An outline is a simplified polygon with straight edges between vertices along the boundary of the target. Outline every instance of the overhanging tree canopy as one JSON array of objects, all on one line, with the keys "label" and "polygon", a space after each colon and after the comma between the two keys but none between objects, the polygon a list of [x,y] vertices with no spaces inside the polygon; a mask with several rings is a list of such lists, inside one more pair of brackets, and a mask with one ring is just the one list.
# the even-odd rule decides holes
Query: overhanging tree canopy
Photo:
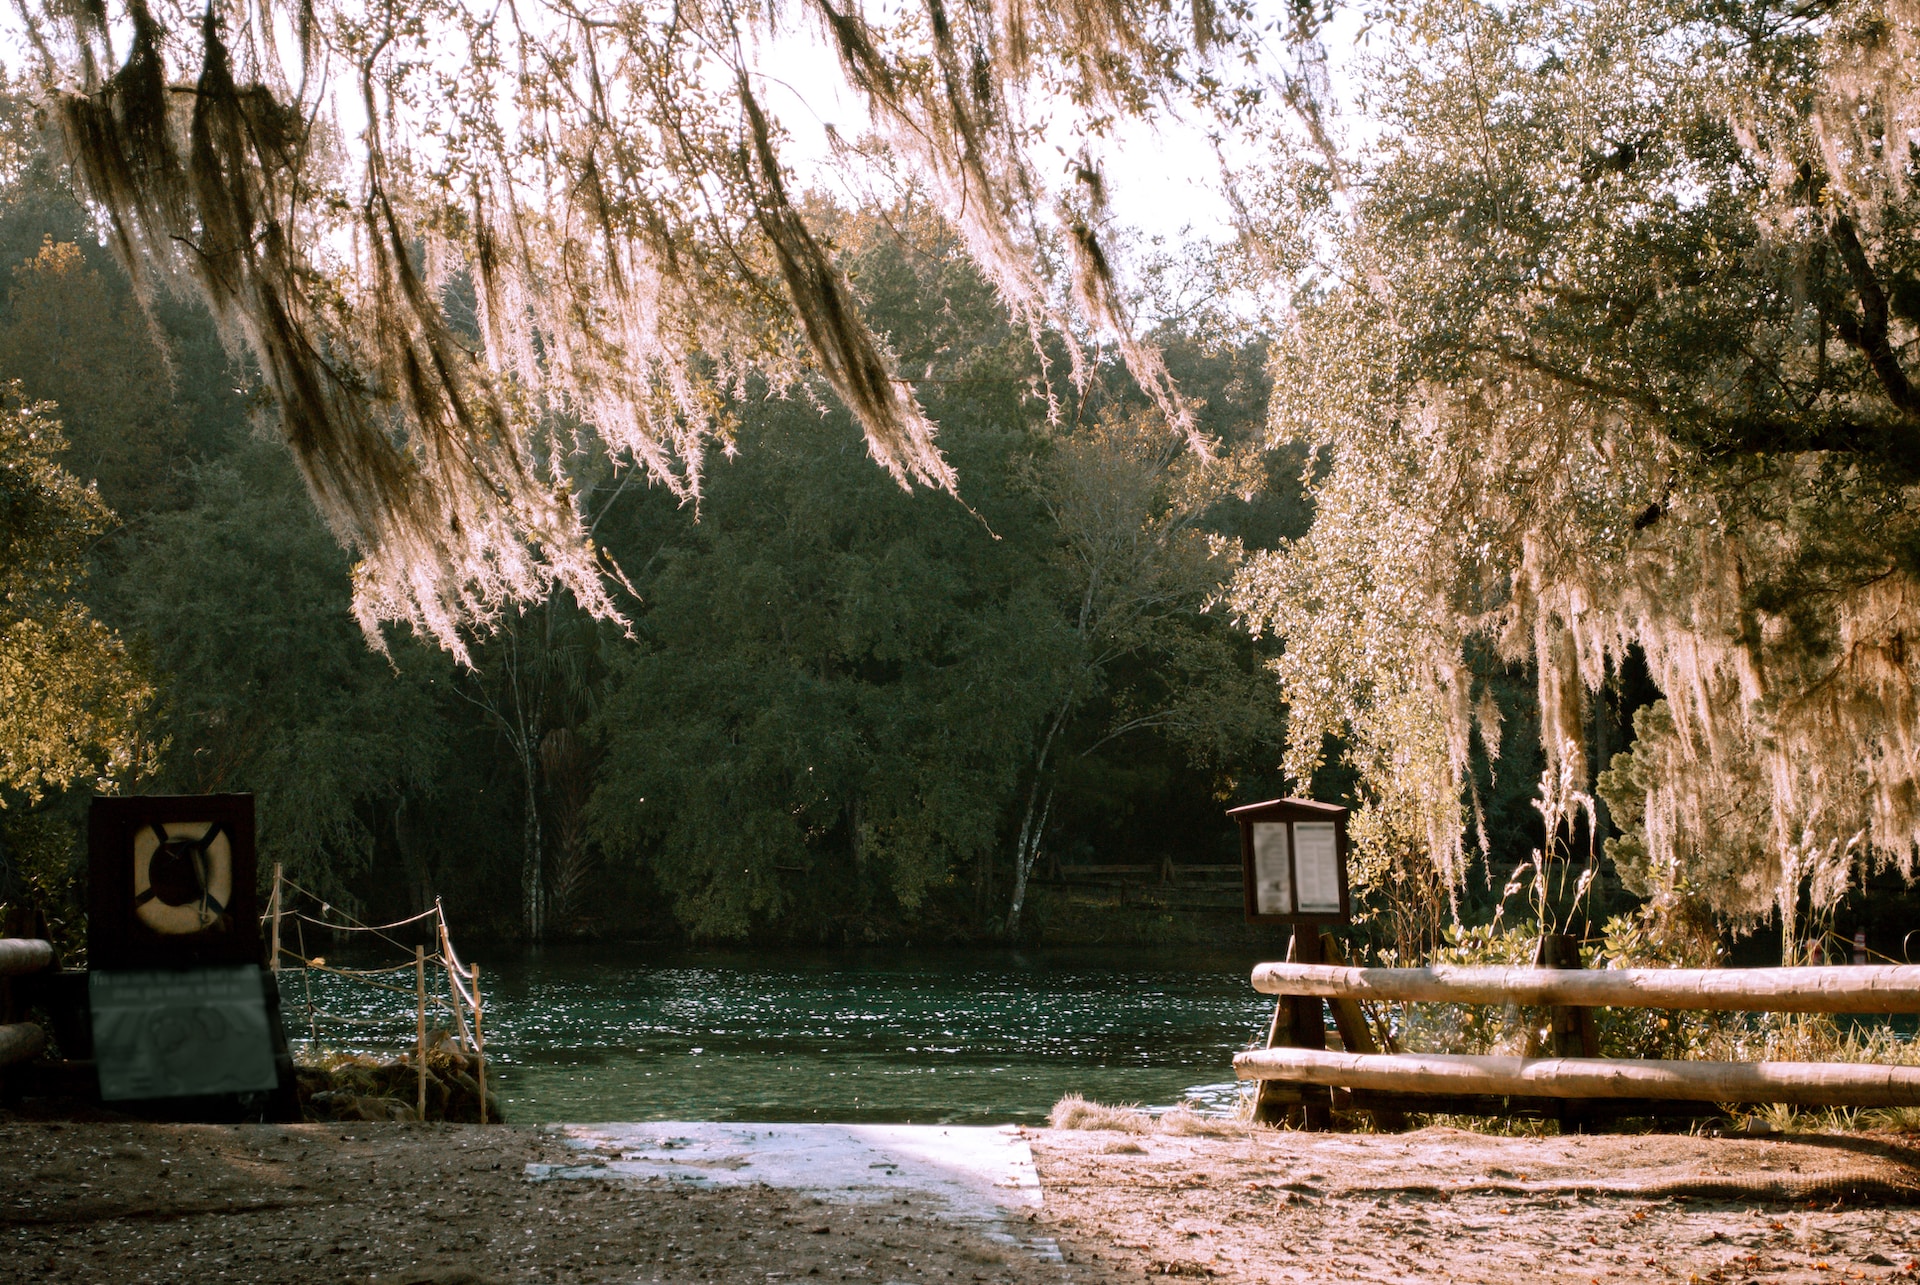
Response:
[{"label": "overhanging tree canopy", "polygon": [[[1211,68],[1238,35],[1245,8],[1197,0],[1188,8],[1131,0],[930,0],[875,18],[853,3],[532,3],[215,0],[207,6],[127,0],[121,5],[25,5],[76,168],[108,219],[117,248],[148,282],[190,279],[255,358],[313,495],[341,538],[361,553],[356,608],[370,635],[381,619],[407,619],[458,650],[457,626],[558,581],[597,613],[612,613],[600,564],[550,456],[573,448],[561,426],[581,425],[685,496],[697,495],[702,450],[730,436],[724,403],[755,373],[783,386],[813,372],[855,413],[873,455],[904,484],[955,485],[915,394],[861,314],[781,159],[782,130],[762,101],[781,43],[807,32],[831,46],[843,79],[933,192],[1008,306],[1038,332],[1072,310],[1106,334],[1177,429],[1192,423],[1154,348],[1135,338],[1103,244],[1103,177],[1087,152],[1057,193],[1035,161],[1056,117],[1087,139],[1178,94],[1233,109]],[[451,318],[444,303],[456,278],[472,281],[473,316]]]},{"label": "overhanging tree canopy", "polygon": [[1287,637],[1280,669],[1292,710],[1290,766],[1310,775],[1327,732],[1348,733],[1375,803],[1372,836],[1425,845],[1458,870],[1472,737],[1498,754],[1499,723],[1470,662],[1476,649],[1537,667],[1549,821],[1590,802],[1593,696],[1629,653],[1642,653],[1665,700],[1640,719],[1638,743],[1603,784],[1629,834],[1615,852],[1637,891],[1699,897],[1738,917],[1780,906],[1789,930],[1802,887],[1830,902],[1866,853],[1909,867],[1920,836],[1920,399],[1920,242],[1919,10],[1909,3],[1436,3],[1423,5],[1368,76],[1385,134],[1353,173],[1333,178],[1318,155],[1300,160],[1283,214],[1322,228],[1322,284],[1302,304],[1276,370],[1276,431],[1324,444],[1329,462],[1311,535],[1248,569],[1239,597],[1248,618]]},{"label": "overhanging tree canopy", "polygon": [[[1277,425],[1331,448],[1313,535],[1250,571],[1241,600],[1249,618],[1286,635],[1296,771],[1310,772],[1327,730],[1353,732],[1386,825],[1455,863],[1471,728],[1492,732],[1464,659],[1481,639],[1538,665],[1554,810],[1590,783],[1582,731],[1592,689],[1628,650],[1644,651],[1668,702],[1621,771],[1636,781],[1647,887],[1705,869],[1744,911],[1864,847],[1905,859],[1920,838],[1920,746],[1915,745],[1915,432],[1917,12],[1914,0],[1672,0],[1656,4],[1427,0],[1390,14],[1400,42],[1375,81],[1385,129],[1371,158],[1350,167],[1301,82],[1287,82],[1311,147],[1242,194],[1276,193],[1278,220],[1248,232],[1298,290],[1278,368]],[[1259,53],[1250,9],[1128,0],[927,0],[880,17],[846,4],[371,4],[74,5],[24,0],[75,159],[127,258],[156,280],[190,278],[255,354],[310,487],[342,538],[358,549],[361,620],[409,619],[458,649],[457,625],[559,581],[594,611],[613,611],[557,461],[583,428],[688,496],[748,377],[820,375],[859,419],[874,455],[906,484],[954,485],[928,422],[796,194],[766,90],[782,37],[815,31],[902,161],[931,189],[1008,306],[1029,326],[1103,327],[1175,427],[1191,422],[1152,348],[1133,339],[1102,236],[1103,177],[1089,151],[1054,190],[1036,157],[1184,94],[1231,120],[1250,100],[1221,69]],[[471,281],[472,316],[448,313]]]}]

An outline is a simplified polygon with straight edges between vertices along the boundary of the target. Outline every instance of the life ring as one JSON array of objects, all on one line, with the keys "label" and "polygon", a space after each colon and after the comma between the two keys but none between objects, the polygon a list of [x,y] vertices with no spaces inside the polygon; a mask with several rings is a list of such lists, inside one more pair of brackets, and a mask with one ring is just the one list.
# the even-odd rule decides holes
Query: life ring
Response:
[{"label": "life ring", "polygon": [[148,825],[135,832],[133,854],[134,909],[142,924],[162,935],[188,935],[206,930],[224,918],[232,893],[232,850],[222,823],[185,822]]}]

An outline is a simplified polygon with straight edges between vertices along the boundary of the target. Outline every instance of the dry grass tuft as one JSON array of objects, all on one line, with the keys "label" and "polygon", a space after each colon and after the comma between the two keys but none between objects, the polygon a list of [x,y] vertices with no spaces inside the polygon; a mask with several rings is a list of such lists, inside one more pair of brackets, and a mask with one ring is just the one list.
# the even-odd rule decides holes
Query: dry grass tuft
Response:
[{"label": "dry grass tuft", "polygon": [[1154,1121],[1150,1115],[1136,1107],[1105,1105],[1088,1101],[1079,1093],[1064,1095],[1053,1107],[1048,1119],[1049,1128],[1066,1130],[1107,1130],[1141,1134],[1154,1132]]},{"label": "dry grass tuft", "polygon": [[1898,1107],[1871,1110],[1862,1113],[1861,1123],[1870,1128],[1900,1133],[1920,1135],[1920,1108],[1910,1107]]},{"label": "dry grass tuft", "polygon": [[1163,1113],[1156,1122],[1158,1132],[1180,1136],[1243,1136],[1249,1128],[1248,1122],[1235,1118],[1202,1115],[1183,1103]]},{"label": "dry grass tuft", "polygon": [[[295,1070],[303,1119],[310,1121],[418,1121],[418,1069],[407,1056],[384,1057],[331,1051],[305,1055]],[[427,1120],[473,1123],[479,1121],[479,1092],[473,1055],[457,1047],[444,1031],[431,1032],[427,1056]],[[493,1123],[504,1122],[498,1096],[487,1092],[487,1117]]]},{"label": "dry grass tuft", "polygon": [[1220,1118],[1202,1115],[1186,1105],[1179,1105],[1156,1117],[1136,1106],[1112,1106],[1091,1102],[1076,1093],[1066,1095],[1057,1102],[1050,1113],[1048,1123],[1053,1129],[1106,1130],[1137,1134],[1158,1133],[1177,1136],[1241,1136],[1250,1128],[1246,1121],[1235,1118]]}]

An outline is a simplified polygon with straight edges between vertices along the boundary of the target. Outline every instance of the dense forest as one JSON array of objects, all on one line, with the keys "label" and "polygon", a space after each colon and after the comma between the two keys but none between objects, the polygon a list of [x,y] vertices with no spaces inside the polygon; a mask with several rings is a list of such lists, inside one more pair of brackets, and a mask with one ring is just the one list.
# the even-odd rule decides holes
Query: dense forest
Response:
[{"label": "dense forest", "polygon": [[[1295,791],[1355,805],[1356,875],[1376,947],[1417,955],[1490,920],[1600,925],[1665,960],[1711,957],[1727,931],[1767,930],[1787,955],[1856,918],[1896,953],[1920,824],[1915,486],[1920,273],[1915,17],[1900,5],[1433,3],[1376,15],[1365,51],[1343,61],[1350,133],[1328,88],[1327,14],[1263,21],[1253,7],[971,6],[885,26],[821,5],[824,39],[877,129],[838,154],[893,181],[846,200],[803,187],[785,163],[735,25],[775,31],[776,10],[552,22],[508,55],[457,11],[386,35],[327,18],[298,39],[359,69],[365,120],[316,126],[324,79],[288,79],[271,33],[134,6],[127,29],[48,8],[38,76],[7,85],[0,128],[5,615],[0,677],[5,897],[72,919],[84,803],[92,790],[255,792],[264,852],[317,893],[377,915],[443,901],[472,930],[535,941],[583,933],[831,942],[1024,940],[1077,930],[1034,879],[1049,863],[1232,861],[1229,806]],[[1237,238],[1120,261],[1095,144],[1177,99],[1258,148],[1224,160]],[[1033,160],[1035,83],[1087,128],[1054,199]],[[486,53],[445,75],[435,38]]]}]

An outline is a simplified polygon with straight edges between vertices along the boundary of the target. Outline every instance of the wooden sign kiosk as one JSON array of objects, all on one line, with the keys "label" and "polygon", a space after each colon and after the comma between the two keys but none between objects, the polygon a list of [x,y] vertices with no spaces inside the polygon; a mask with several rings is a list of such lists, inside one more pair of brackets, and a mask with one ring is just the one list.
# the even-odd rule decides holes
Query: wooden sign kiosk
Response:
[{"label": "wooden sign kiosk", "polygon": [[[1323,929],[1350,922],[1347,821],[1349,809],[1305,799],[1287,798],[1233,808],[1228,813],[1240,826],[1246,918],[1252,924],[1293,926],[1287,961],[1302,964],[1345,964],[1337,939]],[[1326,1049],[1325,1006],[1330,1002],[1336,1029],[1347,1052],[1379,1052],[1357,1001],[1338,998],[1328,1001],[1313,995],[1280,995],[1269,1031],[1266,1047]],[[1273,1124],[1296,1110],[1307,1129],[1326,1129],[1331,1123],[1331,1092],[1261,1081],[1255,1105],[1255,1120]],[[1374,1113],[1381,1128],[1399,1127],[1398,1112],[1383,1109]]]},{"label": "wooden sign kiosk", "polygon": [[253,797],[249,795],[96,797],[89,815],[89,950],[88,1001],[93,1057],[101,1097],[124,1108],[171,1119],[298,1119],[292,1064],[280,1022],[277,985],[263,970],[256,888]]}]

